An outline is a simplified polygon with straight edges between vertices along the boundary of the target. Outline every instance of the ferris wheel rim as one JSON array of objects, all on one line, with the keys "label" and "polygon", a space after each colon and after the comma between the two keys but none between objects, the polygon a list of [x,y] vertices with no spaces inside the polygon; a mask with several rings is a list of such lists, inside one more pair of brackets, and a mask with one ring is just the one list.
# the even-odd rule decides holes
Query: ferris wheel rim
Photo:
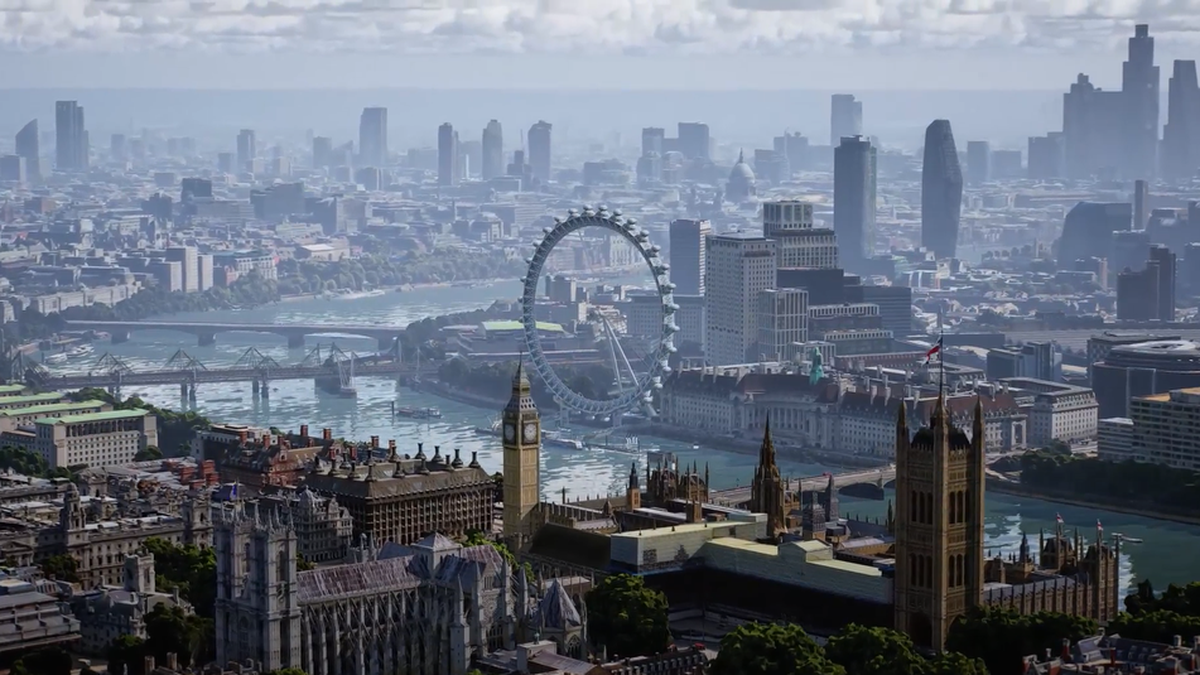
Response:
[{"label": "ferris wheel rim", "polygon": [[[634,218],[623,219],[619,211],[610,212],[604,207],[585,207],[579,212],[570,210],[566,219],[555,218],[555,226],[545,229],[543,237],[535,243],[534,255],[528,261],[527,276],[523,279],[522,320],[526,349],[535,370],[555,398],[576,411],[594,415],[609,415],[643,405],[650,411],[651,391],[662,387],[663,376],[670,372],[669,357],[674,351],[673,336],[678,329],[674,322],[673,285],[667,277],[669,266],[660,258],[658,247],[650,243],[648,232],[638,227]],[[535,311],[538,287],[545,264],[554,248],[570,234],[590,227],[597,227],[618,234],[636,248],[653,276],[661,310],[662,330],[656,344],[649,370],[640,377],[634,374],[635,387],[613,399],[597,400],[577,393],[565,384],[544,356]]]}]

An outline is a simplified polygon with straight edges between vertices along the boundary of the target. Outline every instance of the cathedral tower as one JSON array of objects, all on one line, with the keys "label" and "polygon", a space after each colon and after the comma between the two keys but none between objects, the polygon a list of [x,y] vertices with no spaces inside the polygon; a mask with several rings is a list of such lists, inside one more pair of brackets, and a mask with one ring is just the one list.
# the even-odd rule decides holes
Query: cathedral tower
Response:
[{"label": "cathedral tower", "polygon": [[788,531],[784,502],[785,498],[785,488],[776,461],[776,454],[771,437],[768,417],[765,425],[759,460],[751,487],[750,511],[757,513],[765,513],[767,517],[767,536],[775,540]]},{"label": "cathedral tower", "polygon": [[540,472],[539,460],[540,450],[540,422],[539,415],[531,394],[531,385],[521,363],[513,379],[511,397],[502,414],[503,434],[503,533],[505,540],[519,547],[524,537],[529,535],[529,515],[539,502]]},{"label": "cathedral tower", "polygon": [[928,427],[920,429],[910,439],[905,406],[901,404],[897,421],[894,608],[896,629],[909,635],[917,645],[941,649],[953,620],[981,602],[984,579],[983,501],[984,493],[984,432],[981,400],[976,400],[972,437],[952,425],[943,396],[939,396]]}]

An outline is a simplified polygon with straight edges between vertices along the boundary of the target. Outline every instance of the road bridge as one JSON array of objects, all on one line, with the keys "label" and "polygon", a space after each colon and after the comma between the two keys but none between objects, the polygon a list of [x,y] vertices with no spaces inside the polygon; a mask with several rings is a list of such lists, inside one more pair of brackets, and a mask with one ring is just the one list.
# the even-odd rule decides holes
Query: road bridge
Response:
[{"label": "road bridge", "polygon": [[164,321],[134,321],[130,322],[67,320],[64,325],[69,329],[109,332],[113,345],[128,341],[132,332],[138,330],[167,330],[187,333],[197,336],[199,347],[215,344],[217,334],[240,332],[272,334],[279,335],[287,339],[289,348],[300,348],[304,346],[306,337],[311,335],[335,333],[376,339],[379,350],[385,350],[404,333],[404,328],[384,325],[338,324],[268,324],[212,322]]},{"label": "road bridge", "polygon": [[[881,488],[894,486],[896,471],[894,464],[883,467],[850,471],[834,475],[834,487],[840,492],[857,485],[873,485]],[[713,504],[735,507],[742,506],[750,501],[751,487],[747,485],[729,489],[710,491],[710,500]],[[797,478],[787,481],[787,491],[813,491],[824,490],[829,484],[829,474]]]}]

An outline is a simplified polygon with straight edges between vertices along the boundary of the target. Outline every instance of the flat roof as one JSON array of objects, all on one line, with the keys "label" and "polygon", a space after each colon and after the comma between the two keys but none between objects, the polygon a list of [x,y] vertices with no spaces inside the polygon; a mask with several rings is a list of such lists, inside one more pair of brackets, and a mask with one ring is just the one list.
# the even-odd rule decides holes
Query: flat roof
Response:
[{"label": "flat roof", "polygon": [[5,384],[0,386],[0,396],[7,396],[15,394],[20,394],[26,390],[26,386],[22,384]]},{"label": "flat roof", "polygon": [[41,419],[34,421],[40,425],[73,424],[122,419],[128,419],[144,417],[149,413],[145,410],[114,410],[109,411]]},{"label": "flat roof", "polygon": [[[497,321],[483,321],[482,325],[485,331],[518,331],[523,330],[523,322],[514,320],[501,320]],[[538,331],[555,332],[565,332],[564,328],[559,324],[555,323],[538,321],[536,324]]]},{"label": "flat roof", "polygon": [[26,407],[6,410],[0,410],[0,417],[9,416],[22,416],[32,414],[49,414],[100,407],[108,405],[105,401],[97,400],[90,400],[79,402],[59,403],[43,405],[30,406]]},{"label": "flat roof", "polygon": [[8,406],[14,404],[48,402],[55,402],[60,401],[66,397],[65,394],[57,392],[42,393],[17,396],[0,397],[0,406]]}]

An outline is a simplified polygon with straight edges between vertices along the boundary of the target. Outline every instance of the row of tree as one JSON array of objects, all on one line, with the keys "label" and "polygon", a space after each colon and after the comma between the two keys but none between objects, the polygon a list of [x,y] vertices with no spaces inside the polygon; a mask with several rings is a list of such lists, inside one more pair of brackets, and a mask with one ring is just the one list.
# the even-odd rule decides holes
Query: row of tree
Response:
[{"label": "row of tree", "polygon": [[511,257],[503,250],[479,251],[456,247],[423,252],[407,251],[394,254],[382,252],[334,261],[297,260],[293,259],[281,261],[277,268],[280,293],[285,295],[310,294],[333,290],[352,290],[357,291],[401,286],[409,284],[438,283],[498,278],[517,278],[524,273],[525,265],[520,259]]},{"label": "row of tree", "polygon": [[1151,463],[1125,462],[1109,462],[1090,457],[1080,457],[1057,452],[1029,451],[1021,457],[1021,484],[1037,489],[1077,495],[1084,498],[1101,499],[1107,502],[1186,515],[1200,515],[1200,508],[1195,497],[1195,486],[1200,480],[1200,474]]},{"label": "row of tree", "polygon": [[2,446],[0,450],[0,470],[9,470],[26,476],[46,478],[70,478],[71,472],[68,468],[62,467],[50,469],[47,462],[41,454],[32,452],[24,448],[12,446]]}]

